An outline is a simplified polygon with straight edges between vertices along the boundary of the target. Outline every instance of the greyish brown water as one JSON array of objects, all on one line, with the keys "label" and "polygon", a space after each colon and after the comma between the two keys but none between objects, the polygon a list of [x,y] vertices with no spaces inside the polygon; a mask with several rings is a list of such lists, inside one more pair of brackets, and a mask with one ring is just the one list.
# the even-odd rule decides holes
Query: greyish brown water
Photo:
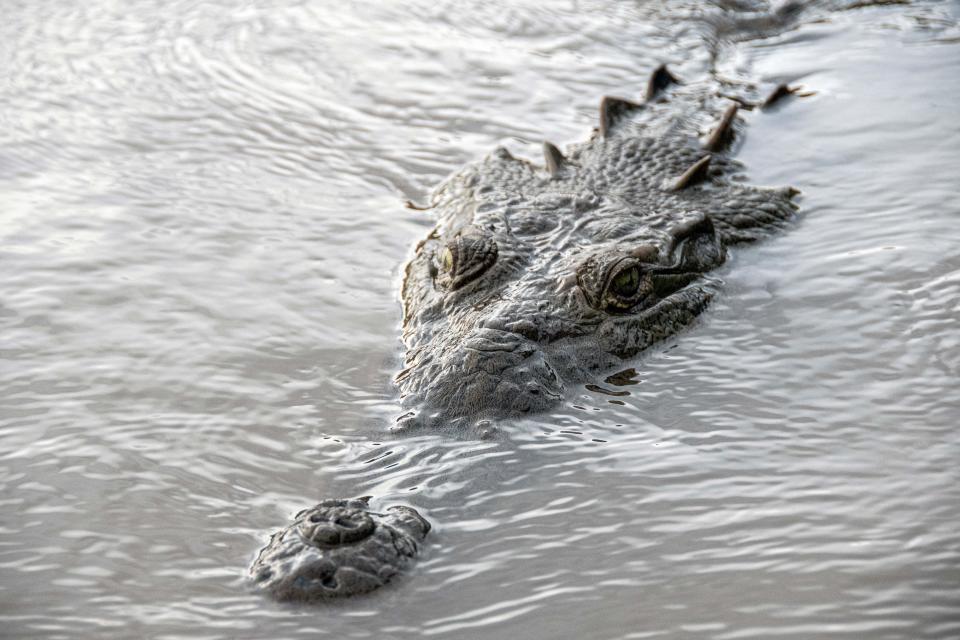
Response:
[{"label": "greyish brown water", "polygon": [[[782,80],[800,81],[816,95],[751,115],[741,154],[753,182],[801,187],[803,216],[791,232],[734,254],[722,273],[725,292],[696,327],[636,361],[638,383],[619,399],[582,389],[552,414],[505,426],[502,438],[486,441],[426,433],[391,440],[384,431],[398,411],[390,380],[399,360],[398,268],[431,220],[401,207],[403,199],[421,200],[448,172],[504,143],[517,154],[538,158],[540,141],[571,142],[587,135],[602,93],[637,95],[649,69],[665,60],[683,77],[704,77],[709,63],[701,3],[376,2],[7,2],[0,29],[0,636],[15,638],[409,638],[960,638],[960,123],[960,4],[923,2],[832,13],[770,38],[721,43],[717,72],[771,86]],[[248,592],[243,571],[269,532],[320,497],[364,494],[414,505],[438,525],[422,561],[407,579],[371,597],[314,607],[282,606]]]}]

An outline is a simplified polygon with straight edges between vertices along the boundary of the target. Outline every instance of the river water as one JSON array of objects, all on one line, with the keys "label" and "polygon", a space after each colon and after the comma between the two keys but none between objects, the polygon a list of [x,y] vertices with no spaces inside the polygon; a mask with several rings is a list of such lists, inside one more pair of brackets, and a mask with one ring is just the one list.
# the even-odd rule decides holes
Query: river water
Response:
[{"label": "river water", "polygon": [[[960,638],[960,118],[960,2],[927,2],[810,13],[787,32],[711,41],[709,26],[735,15],[701,3],[487,2],[189,1],[7,1],[0,26],[0,613],[0,636],[15,638],[718,638]],[[703,78],[709,71],[754,82],[759,92],[787,79],[815,93],[746,117],[749,127],[738,151],[753,183],[800,187],[802,216],[787,234],[733,253],[721,272],[724,292],[696,326],[635,361],[635,383],[616,398],[580,387],[554,413],[508,424],[494,440],[444,434],[387,435],[398,410],[391,380],[400,362],[398,289],[401,263],[431,226],[429,215],[402,208],[403,200],[423,201],[446,174],[500,145],[538,159],[541,139],[567,144],[587,136],[601,94],[639,95],[649,70],[664,60],[682,77]],[[270,532],[321,497],[363,495],[414,505],[437,525],[412,574],[371,597],[317,606],[279,605],[248,591],[243,572]]]}]

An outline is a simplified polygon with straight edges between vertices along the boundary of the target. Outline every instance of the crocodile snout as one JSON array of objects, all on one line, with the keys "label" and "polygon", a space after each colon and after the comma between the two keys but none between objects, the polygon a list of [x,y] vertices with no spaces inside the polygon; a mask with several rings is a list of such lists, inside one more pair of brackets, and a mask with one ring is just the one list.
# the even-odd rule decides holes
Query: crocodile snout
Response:
[{"label": "crocodile snout", "polygon": [[348,596],[369,592],[382,586],[411,565],[431,527],[423,517],[410,507],[395,506],[381,512],[370,510],[366,498],[347,500],[326,500],[296,515],[293,523],[273,535],[251,566],[250,575],[255,587],[280,600],[307,601]]},{"label": "crocodile snout", "polygon": [[358,542],[373,534],[376,526],[373,519],[363,510],[358,508],[338,505],[326,507],[319,506],[315,509],[299,523],[298,529],[304,540],[320,548],[329,548]]}]

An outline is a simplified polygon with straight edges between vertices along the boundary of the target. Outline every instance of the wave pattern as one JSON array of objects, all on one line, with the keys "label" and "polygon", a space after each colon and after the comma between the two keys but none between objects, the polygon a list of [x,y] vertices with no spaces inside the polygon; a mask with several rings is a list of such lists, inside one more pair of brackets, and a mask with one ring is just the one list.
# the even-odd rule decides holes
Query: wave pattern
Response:
[{"label": "wave pattern", "polygon": [[[711,26],[748,20],[764,2],[546,3],[185,1],[69,4],[6,2],[0,38],[0,465],[0,622],[15,637],[186,637],[719,638],[940,638],[960,636],[960,403],[960,273],[955,176],[960,67],[956,6],[923,2],[842,12],[754,41],[710,41]],[[647,70],[665,60],[684,78],[716,74],[761,89],[784,80],[803,82],[817,94],[766,114],[752,114],[741,154],[753,182],[794,185],[804,190],[803,217],[789,234],[734,255],[724,271],[725,292],[698,326],[635,363],[634,383],[615,396],[589,384],[554,414],[508,425],[490,442],[431,434],[393,439],[384,431],[397,412],[390,379],[398,364],[398,267],[431,220],[401,208],[402,200],[423,201],[444,175],[500,144],[533,158],[543,138],[560,143],[587,135],[601,94],[639,96]],[[356,601],[308,608],[283,607],[246,592],[242,572],[268,531],[320,497],[364,494],[411,503],[439,525],[418,570],[396,587]]]}]

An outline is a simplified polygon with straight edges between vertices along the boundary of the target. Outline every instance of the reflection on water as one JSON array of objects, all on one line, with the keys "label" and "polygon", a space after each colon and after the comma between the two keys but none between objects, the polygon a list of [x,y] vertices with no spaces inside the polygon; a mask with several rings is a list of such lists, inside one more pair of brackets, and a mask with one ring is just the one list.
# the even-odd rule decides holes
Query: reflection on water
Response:
[{"label": "reflection on water", "polygon": [[[698,4],[488,3],[469,9],[454,3],[143,3],[13,3],[0,27],[0,203],[0,500],[0,620],[15,637],[465,637],[940,638],[960,635],[960,402],[960,244],[956,182],[960,58],[957,3],[923,3],[836,13],[769,39],[725,46],[716,71],[762,83],[800,81],[816,95],[750,117],[741,155],[754,182],[802,188],[804,217],[790,233],[730,256],[723,294],[699,326],[635,363],[634,370],[586,386],[555,413],[508,425],[492,442],[426,434],[394,439],[384,433],[397,408],[390,381],[398,360],[398,267],[431,220],[399,206],[404,199],[423,200],[443,175],[503,142],[520,156],[537,157],[540,140],[573,141],[589,132],[600,94],[639,95],[646,70],[666,60],[684,77],[703,77],[711,63]],[[439,526],[413,576],[373,597],[309,609],[277,605],[246,592],[242,573],[265,534],[319,497],[366,494],[413,504]]]}]

